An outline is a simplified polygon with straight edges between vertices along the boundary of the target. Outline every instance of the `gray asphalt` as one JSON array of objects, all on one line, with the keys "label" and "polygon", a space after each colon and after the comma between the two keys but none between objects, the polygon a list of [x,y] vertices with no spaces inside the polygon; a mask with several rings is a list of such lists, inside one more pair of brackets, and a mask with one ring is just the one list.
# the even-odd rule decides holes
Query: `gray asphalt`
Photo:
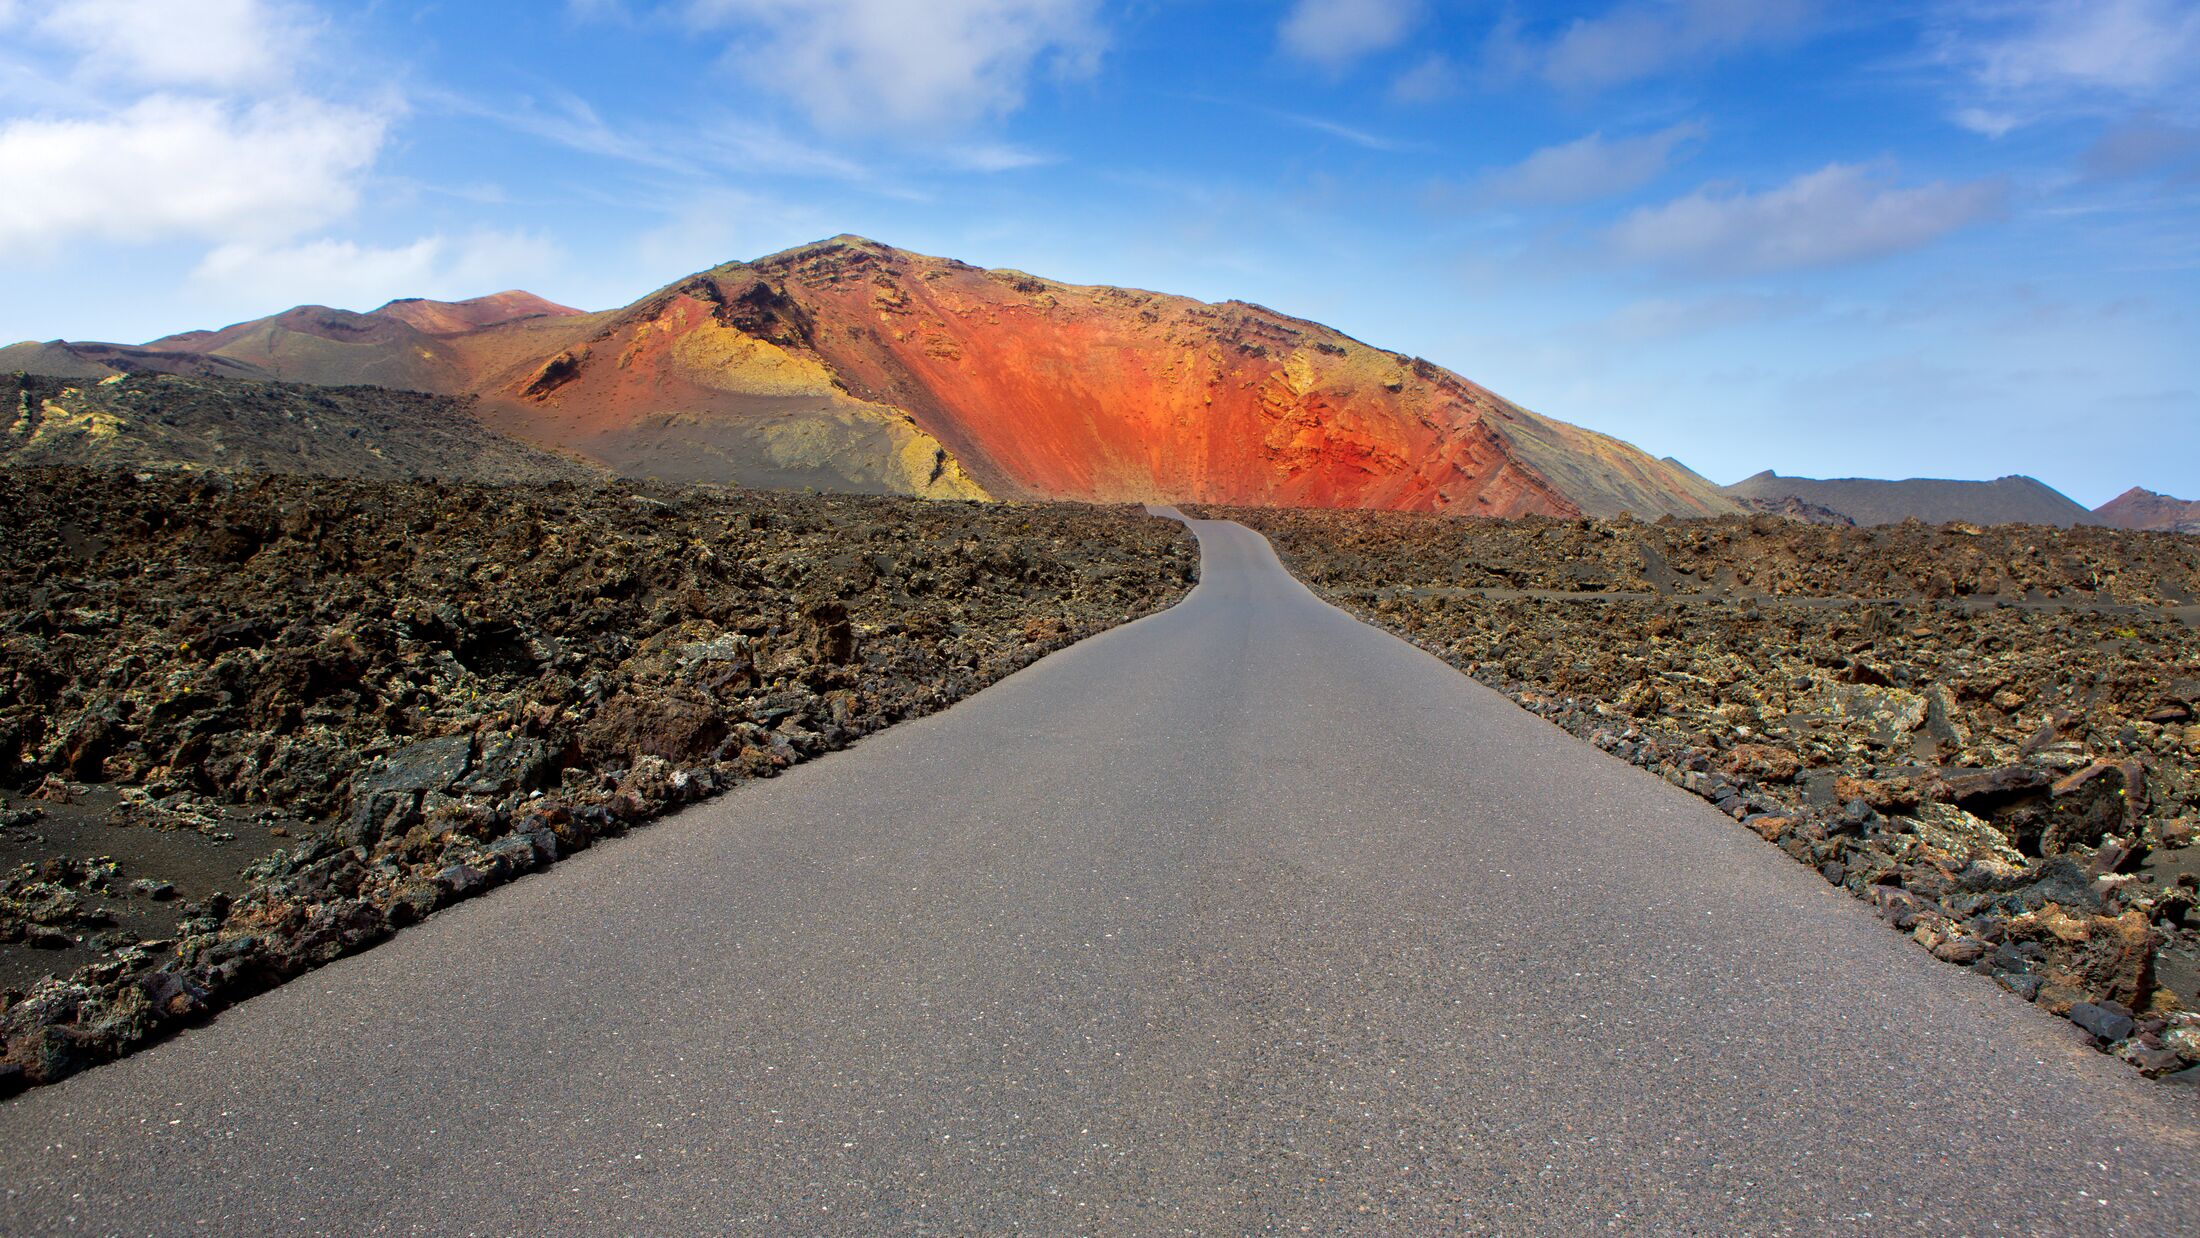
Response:
[{"label": "gray asphalt", "polygon": [[2200,1232],[2200,1127],[2194,1103],[2075,1043],[2075,1030],[1907,944],[1851,900],[1694,798],[1572,739],[1422,653],[1319,602],[1281,570],[1264,540],[1238,525],[1199,522],[1204,580],[1179,607],[1068,649],[951,709],[695,808],[463,906],[148,1051],[0,1106],[0,1227],[11,1233],[1584,1233],[2189,1234]]}]

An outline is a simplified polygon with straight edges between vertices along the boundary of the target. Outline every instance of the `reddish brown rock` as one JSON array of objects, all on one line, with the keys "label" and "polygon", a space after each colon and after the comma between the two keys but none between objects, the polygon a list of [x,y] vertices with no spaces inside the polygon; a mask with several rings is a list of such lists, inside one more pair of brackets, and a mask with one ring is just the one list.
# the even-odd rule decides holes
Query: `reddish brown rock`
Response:
[{"label": "reddish brown rock", "polygon": [[1721,771],[1732,777],[1771,783],[1785,783],[1793,780],[1803,769],[1801,758],[1789,750],[1769,745],[1744,743],[1737,745],[1723,756],[1719,764]]}]

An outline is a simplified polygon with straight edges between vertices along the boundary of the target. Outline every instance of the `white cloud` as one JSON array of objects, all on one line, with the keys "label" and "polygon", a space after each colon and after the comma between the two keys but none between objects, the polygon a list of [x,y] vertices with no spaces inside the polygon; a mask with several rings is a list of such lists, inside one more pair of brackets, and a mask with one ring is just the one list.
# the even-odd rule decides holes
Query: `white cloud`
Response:
[{"label": "white cloud", "polygon": [[1658,75],[1678,67],[1755,46],[1789,41],[1804,34],[1815,15],[1816,0],[1626,0],[1597,17],[1576,19],[1550,40],[1539,43],[1524,38],[1513,24],[1503,22],[1493,36],[1491,58],[1495,67],[1530,71],[1563,90],[1589,92],[1617,86]]},{"label": "white cloud", "polygon": [[461,299],[540,282],[540,275],[559,261],[558,248],[539,236],[524,233],[480,232],[459,237],[429,236],[404,245],[380,248],[347,240],[317,239],[295,244],[230,243],[211,250],[193,272],[194,282],[235,302],[270,306],[318,303],[367,309],[398,297],[423,296],[441,299]]},{"label": "white cloud", "polygon": [[1021,106],[1032,78],[1043,70],[1069,76],[1088,75],[1096,66],[1104,39],[1094,19],[1096,0],[713,0],[689,0],[688,13],[697,25],[735,31],[729,61],[748,77],[772,89],[822,127],[837,130],[943,131],[1012,112]]},{"label": "white cloud", "polygon": [[394,113],[392,104],[352,105],[300,86],[299,66],[318,60],[320,16],[300,0],[70,0],[22,6],[0,1],[0,82],[13,110],[0,116],[0,162],[13,183],[36,190],[0,195],[0,258],[52,260],[73,246],[184,243],[274,245],[311,232],[354,211],[367,175],[383,148]]},{"label": "white cloud", "polygon": [[1414,104],[1435,102],[1453,95],[1460,87],[1460,73],[1449,57],[1439,53],[1428,56],[1398,76],[1391,85],[1390,96],[1397,102]]},{"label": "white cloud", "polygon": [[1420,0],[1297,0],[1279,28],[1278,35],[1282,48],[1292,56],[1333,69],[1340,69],[1368,54],[1394,46],[1404,39],[1421,17]]},{"label": "white cloud", "polygon": [[80,74],[153,87],[187,87],[226,90],[286,81],[311,34],[305,14],[289,5],[266,0],[69,0],[54,5],[33,24],[34,32],[79,54]]},{"label": "white cloud", "polygon": [[1621,219],[1608,234],[1613,248],[1624,257],[1653,264],[1711,271],[1762,272],[1837,265],[1917,248],[1999,210],[2005,189],[1996,182],[1939,183],[1899,188],[1869,169],[1857,165],[1831,164],[1762,193],[1718,193],[1705,189],[1664,204],[1637,209]]},{"label": "white cloud", "polygon": [[749,259],[867,224],[836,215],[831,210],[734,189],[718,189],[662,202],[664,222],[639,234],[634,241],[635,266],[660,280],[668,272],[690,271],[732,259]]},{"label": "white cloud", "polygon": [[2200,88],[2200,7],[2183,0],[1959,0],[1944,6],[1932,36],[1934,58],[1963,75],[1967,100],[1953,115],[1957,124],[1993,137],[2057,113],[2099,111],[2103,104],[2120,107],[2135,102],[2191,111],[2194,88]]},{"label": "white cloud", "polygon": [[2189,180],[2200,166],[2200,126],[2174,123],[2158,113],[2144,112],[2103,132],[2085,154],[2082,163],[2088,173],[2097,177],[2124,177],[2166,172]]},{"label": "white cloud", "polygon": [[1967,107],[1956,112],[1951,119],[1960,127],[1989,138],[1999,139],[2023,125],[2023,119],[2008,112],[1979,107]]},{"label": "white cloud", "polygon": [[14,184],[37,191],[0,194],[0,254],[42,254],[68,242],[82,240],[134,244],[173,239],[285,239],[349,212],[356,200],[359,180],[382,146],[387,122],[371,112],[296,97],[248,105],[156,94],[110,115],[65,119],[31,118],[0,122],[0,162]]},{"label": "white cloud", "polygon": [[1578,202],[1620,194],[1649,183],[1668,168],[1677,145],[1702,138],[1702,125],[1684,122],[1650,134],[1607,140],[1600,131],[1568,143],[1542,148],[1517,165],[1490,174],[1483,182],[1484,194],[1495,201],[1530,205]]},{"label": "white cloud", "polygon": [[1406,143],[1340,122],[1321,117],[1267,108],[1255,108],[1260,113],[1301,128],[1334,137],[1369,150],[1394,153],[1411,149]]},{"label": "white cloud", "polygon": [[2187,81],[2200,65],[2200,8],[2182,0],[2050,0],[2018,7],[2013,29],[1974,48],[1973,59],[1979,78],[1991,88],[2014,91],[2068,87],[2149,95]]},{"label": "white cloud", "polygon": [[939,162],[955,170],[983,173],[1009,172],[1050,165],[1060,161],[1058,156],[1003,143],[980,143],[953,146],[942,149],[937,156]]}]

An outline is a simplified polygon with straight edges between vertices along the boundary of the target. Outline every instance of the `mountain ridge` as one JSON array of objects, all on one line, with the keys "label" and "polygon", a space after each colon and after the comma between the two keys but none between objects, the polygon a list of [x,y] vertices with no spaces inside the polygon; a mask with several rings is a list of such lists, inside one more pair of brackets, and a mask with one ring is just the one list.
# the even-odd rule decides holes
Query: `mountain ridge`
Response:
[{"label": "mountain ridge", "polygon": [[2064,527],[2101,522],[2085,507],[2029,475],[2011,475],[1984,481],[1931,478],[1890,479],[1789,477],[1767,469],[1722,489],[1727,496],[1751,505],[1792,501],[1836,513],[1861,525],[1884,525],[1914,518],[1928,524],[1964,522],[1982,525],[2024,523]]}]

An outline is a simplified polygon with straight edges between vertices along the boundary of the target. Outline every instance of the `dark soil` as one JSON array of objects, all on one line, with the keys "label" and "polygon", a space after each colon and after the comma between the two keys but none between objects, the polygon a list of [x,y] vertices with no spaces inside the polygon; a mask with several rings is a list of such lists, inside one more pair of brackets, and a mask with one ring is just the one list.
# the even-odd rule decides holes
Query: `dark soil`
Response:
[{"label": "dark soil", "polygon": [[2200,917],[2193,912],[2200,867],[2200,613],[2200,537],[2084,528],[1921,526],[1845,529],[1765,516],[1690,522],[1459,520],[1371,513],[1227,510],[1267,534],[1291,568],[1328,599],[1402,635],[1566,729],[1711,801],[1743,825],[1864,899],[1936,957],[1973,968],[2086,1029],[2102,1045],[2152,1075],[2191,1069],[2200,1049]]},{"label": "dark soil", "polygon": [[1,470],[0,628],[0,1090],[59,1078],[380,938],[446,904],[536,868],[664,811],[940,708],[1081,637],[1175,602],[1194,579],[1197,549],[1179,526],[1125,507],[1021,506],[563,484],[526,488],[64,469]]}]

